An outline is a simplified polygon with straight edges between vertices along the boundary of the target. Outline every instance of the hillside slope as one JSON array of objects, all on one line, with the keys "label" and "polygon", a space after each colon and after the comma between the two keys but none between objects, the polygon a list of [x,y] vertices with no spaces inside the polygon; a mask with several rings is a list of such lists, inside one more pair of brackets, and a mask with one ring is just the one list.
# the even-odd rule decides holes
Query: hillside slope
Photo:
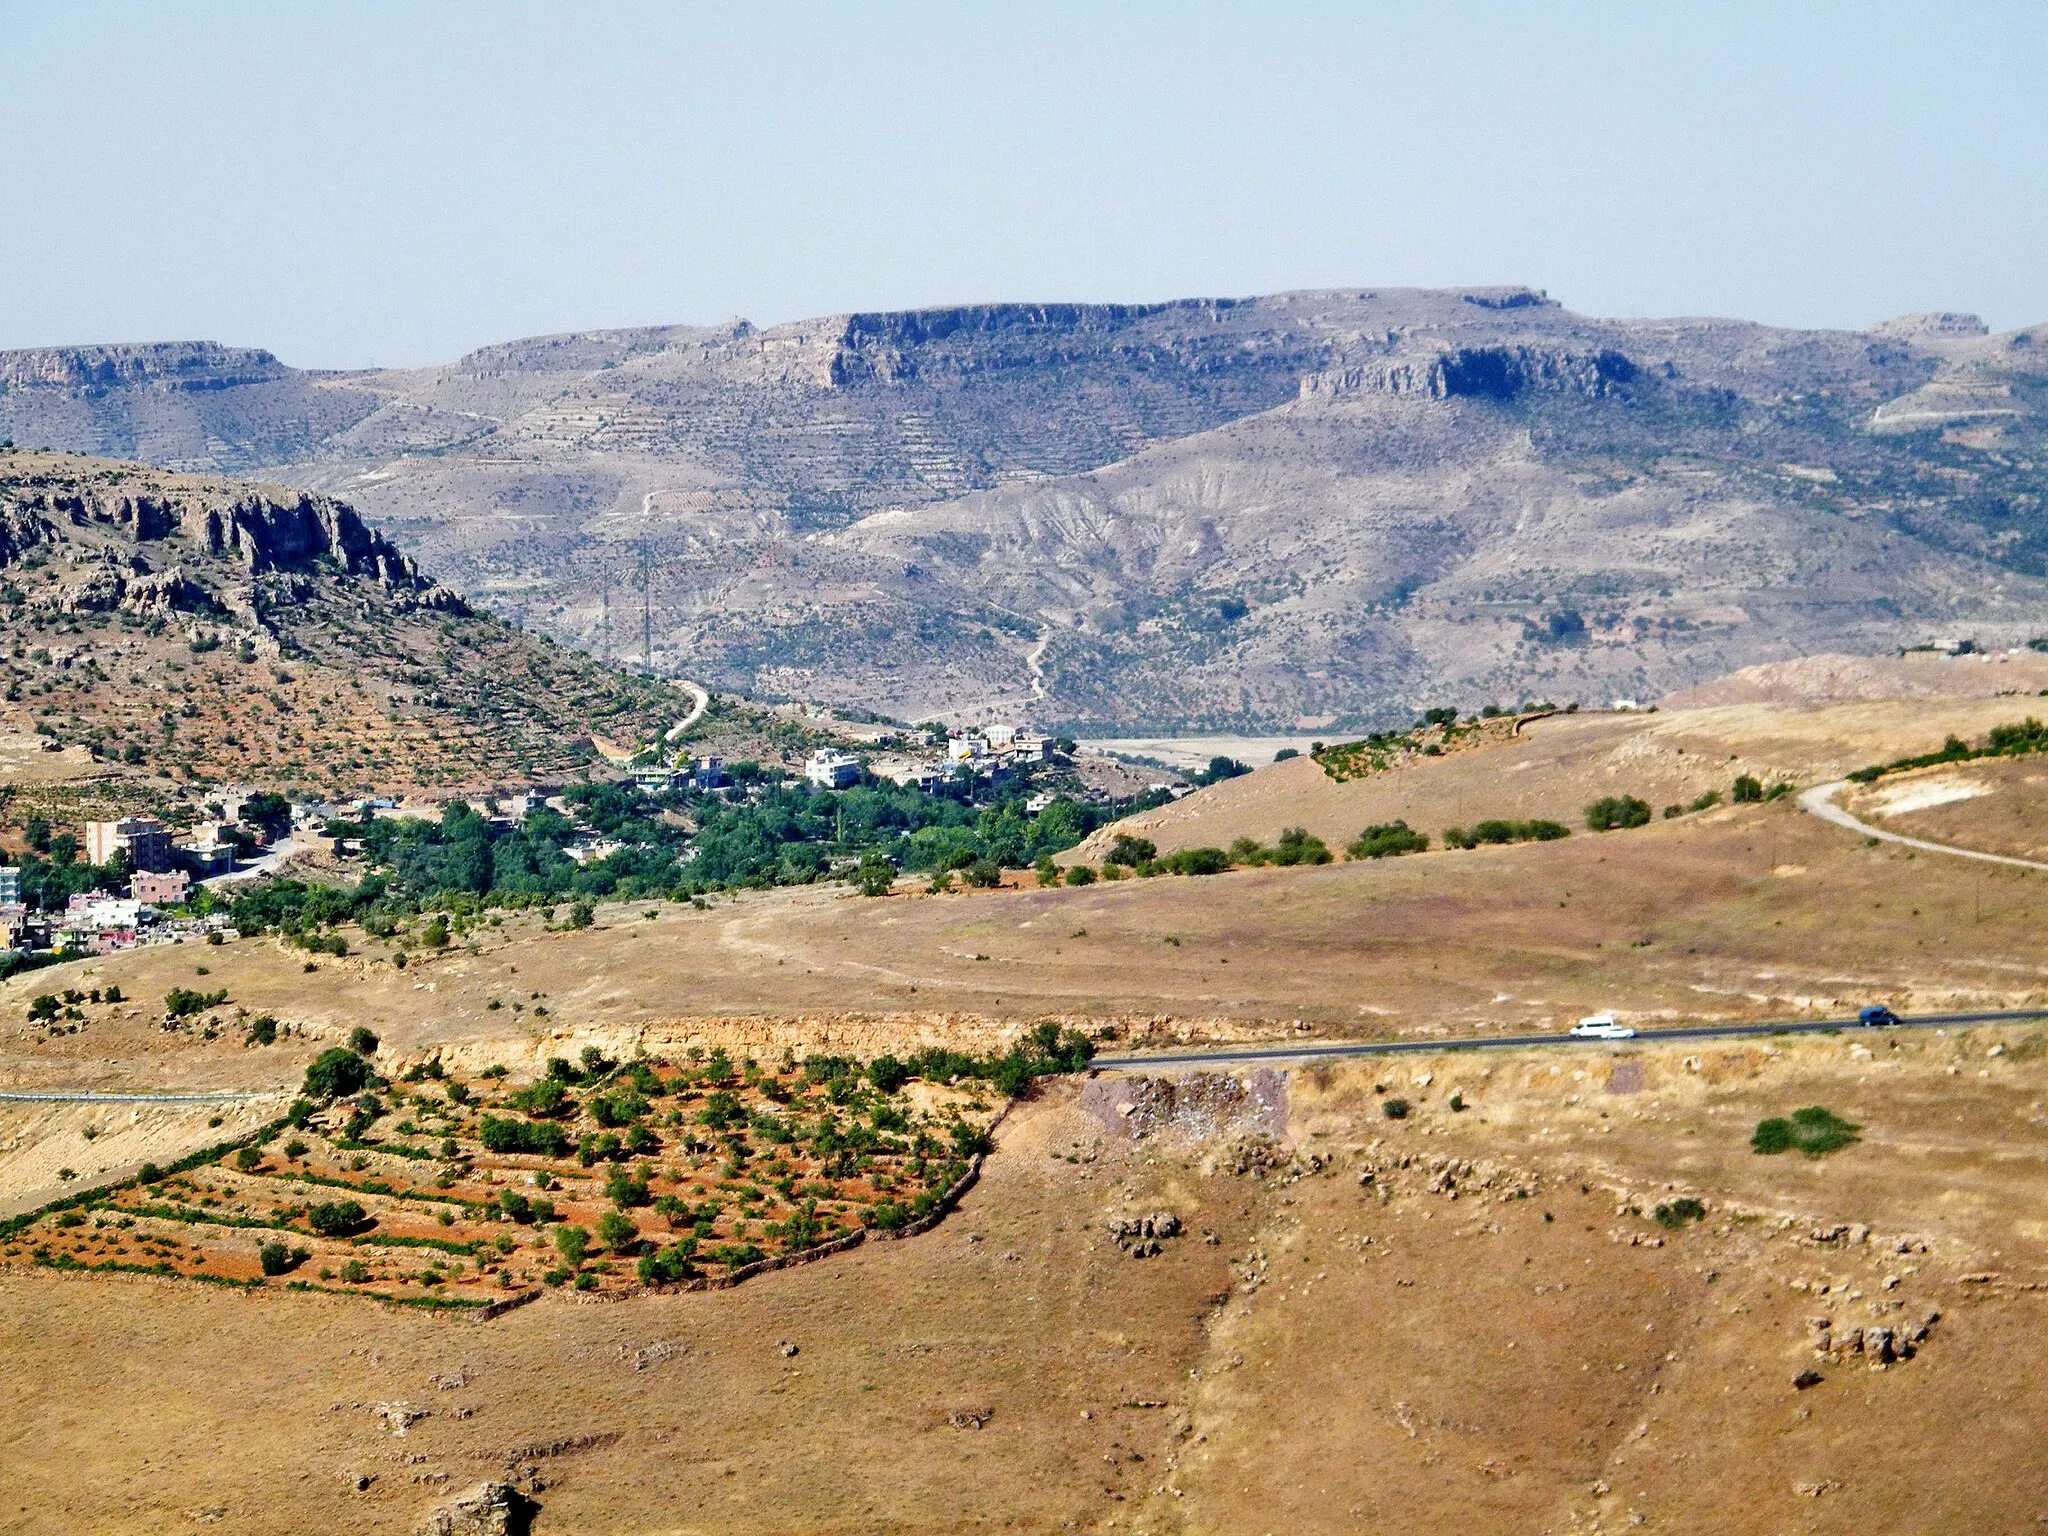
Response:
[{"label": "hillside slope", "polygon": [[0,664],[0,726],[92,748],[99,756],[194,780],[248,779],[315,790],[367,792],[558,773],[590,760],[592,730],[636,739],[688,712],[688,699],[663,682],[629,678],[472,610],[342,504],[321,496],[67,456],[0,453],[0,592],[12,645]]},{"label": "hillside slope", "polygon": [[289,482],[347,495],[443,579],[483,605],[607,655],[649,653],[654,666],[772,695],[825,697],[915,715],[1026,707],[1043,722],[1095,729],[1380,724],[1421,704],[1540,692],[1587,700],[1680,687],[1746,664],[1963,637],[2008,644],[2048,628],[2048,527],[2040,465],[2048,413],[2048,330],[1991,336],[1970,316],[1912,316],[1862,332],[1801,332],[1723,320],[1607,320],[1580,316],[1527,289],[1338,291],[1139,305],[990,305],[794,322],[596,332],[508,342],[439,368],[326,375],[285,369],[267,354],[193,345],[0,353],[0,434],[203,467],[271,466]]}]

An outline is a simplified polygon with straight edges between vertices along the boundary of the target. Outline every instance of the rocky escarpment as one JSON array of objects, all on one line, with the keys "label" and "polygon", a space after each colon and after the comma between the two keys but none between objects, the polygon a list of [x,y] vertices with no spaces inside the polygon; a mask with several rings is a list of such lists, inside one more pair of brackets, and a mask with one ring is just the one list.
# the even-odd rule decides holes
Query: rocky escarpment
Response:
[{"label": "rocky escarpment", "polygon": [[1638,380],[1643,370],[1623,352],[1609,348],[1585,350],[1531,346],[1462,346],[1304,375],[1300,389],[1301,399],[1334,399],[1352,395],[1377,394],[1445,399],[1467,396],[1504,402],[1530,392],[1572,394],[1599,399],[1619,392]]},{"label": "rocky escarpment", "polygon": [[0,353],[0,391],[38,389],[86,393],[135,386],[184,391],[226,389],[281,378],[289,371],[273,354],[261,349],[226,347],[214,342],[192,341],[29,349]]},{"label": "rocky escarpment", "polygon": [[[337,574],[374,581],[404,605],[466,612],[459,597],[422,576],[416,564],[341,502],[305,493],[170,493],[116,488],[84,489],[53,473],[0,478],[0,568],[17,563],[37,548],[63,546],[70,564],[90,567],[83,579],[62,585],[41,600],[64,611],[163,611],[211,606],[252,607],[245,594],[212,594],[177,561],[227,562],[242,586],[255,576]],[[292,596],[291,584],[270,583],[279,595]]]},{"label": "rocky escarpment", "polygon": [[[959,379],[969,374],[1083,361],[1098,352],[1137,349],[1169,356],[1201,349],[1163,345],[1160,335],[1135,335],[1139,323],[1166,315],[1183,327],[1215,326],[1239,306],[1237,300],[1219,299],[1153,304],[988,304],[915,311],[858,313],[848,317],[826,375],[833,388],[852,388],[870,384],[899,385],[924,377]],[[1232,338],[1236,351],[1245,351],[1241,339]]]}]

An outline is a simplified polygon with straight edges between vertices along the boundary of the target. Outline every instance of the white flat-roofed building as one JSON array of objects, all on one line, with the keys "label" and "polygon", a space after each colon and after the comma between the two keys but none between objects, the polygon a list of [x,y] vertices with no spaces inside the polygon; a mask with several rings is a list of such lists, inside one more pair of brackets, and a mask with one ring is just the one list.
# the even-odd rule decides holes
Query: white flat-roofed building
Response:
[{"label": "white flat-roofed building", "polygon": [[849,787],[858,782],[861,771],[861,761],[852,755],[832,749],[822,749],[812,754],[805,767],[806,778],[812,783],[827,789],[839,789]]}]

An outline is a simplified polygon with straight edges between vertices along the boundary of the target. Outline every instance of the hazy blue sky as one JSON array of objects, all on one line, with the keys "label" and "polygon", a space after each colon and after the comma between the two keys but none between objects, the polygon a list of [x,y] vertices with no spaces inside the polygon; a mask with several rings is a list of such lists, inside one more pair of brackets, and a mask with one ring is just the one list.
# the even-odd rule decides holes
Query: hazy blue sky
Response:
[{"label": "hazy blue sky", "polygon": [[0,346],[193,337],[265,345],[301,366],[417,363],[541,330],[747,317],[762,323],[842,310],[992,299],[1143,299],[1322,286],[1528,282],[1592,314],[1730,314],[1791,324],[1858,326],[1911,309],[1974,308],[1999,328],[2048,319],[2048,5],[1386,5],[842,5],[99,4],[0,2]]}]

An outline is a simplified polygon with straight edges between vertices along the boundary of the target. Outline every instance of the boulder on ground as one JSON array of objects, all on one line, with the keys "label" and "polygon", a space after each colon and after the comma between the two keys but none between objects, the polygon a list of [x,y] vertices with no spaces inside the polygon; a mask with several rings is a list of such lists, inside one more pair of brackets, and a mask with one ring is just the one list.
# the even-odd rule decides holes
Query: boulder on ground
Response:
[{"label": "boulder on ground", "polygon": [[417,1528],[417,1536],[527,1536],[536,1506],[506,1482],[485,1482],[431,1512]]}]

